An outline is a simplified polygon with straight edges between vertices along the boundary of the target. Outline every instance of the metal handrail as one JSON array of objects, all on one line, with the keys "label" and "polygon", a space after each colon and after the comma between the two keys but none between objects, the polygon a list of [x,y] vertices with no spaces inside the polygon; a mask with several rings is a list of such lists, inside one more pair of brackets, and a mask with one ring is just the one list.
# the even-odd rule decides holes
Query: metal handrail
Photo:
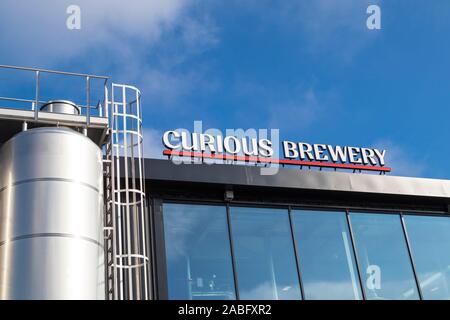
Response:
[{"label": "metal handrail", "polygon": [[57,74],[74,76],[87,77],[100,79],[104,79],[106,80],[110,78],[109,76],[102,76],[89,74],[81,73],[70,72],[60,71],[47,69],[28,67],[24,67],[8,65],[1,65],[0,63],[0,68],[9,69],[21,70],[26,71],[32,71],[36,72],[36,71],[44,73],[50,73]]},{"label": "metal handrail", "polygon": [[[108,117],[107,108],[107,84],[109,77],[107,76],[95,75],[83,73],[67,72],[40,68],[26,67],[7,65],[0,65],[0,69],[9,69],[33,72],[35,75],[35,100],[3,97],[0,97],[0,100],[14,101],[19,102],[27,102],[32,103],[32,109],[34,106],[34,121],[38,121],[39,117],[39,106],[44,103],[39,99],[40,93],[40,74],[45,73],[62,75],[78,77],[82,77],[86,79],[86,87],[85,91],[86,95],[86,105],[78,105],[76,106],[86,109],[86,127],[90,126],[91,109],[95,110],[99,109],[100,117]],[[91,79],[104,79],[104,87],[105,95],[103,104],[99,101],[96,108],[90,105],[91,99],[90,89]]]},{"label": "metal handrail", "polygon": [[[6,97],[0,96],[0,102],[1,100],[6,101],[20,102],[29,103],[34,103],[37,101],[30,99],[14,98],[10,97]],[[97,110],[100,106],[100,101],[99,99],[97,103],[95,106],[93,105],[90,106],[91,109]],[[79,105],[75,104],[77,107],[82,108],[87,108],[87,106],[83,105]],[[49,101],[44,101],[40,100],[39,102],[40,104],[44,104],[48,102]]]}]

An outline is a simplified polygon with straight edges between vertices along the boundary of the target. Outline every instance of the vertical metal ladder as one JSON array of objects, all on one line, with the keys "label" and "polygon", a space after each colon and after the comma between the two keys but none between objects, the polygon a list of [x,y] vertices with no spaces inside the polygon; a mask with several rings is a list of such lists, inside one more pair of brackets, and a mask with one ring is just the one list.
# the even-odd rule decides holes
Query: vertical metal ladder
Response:
[{"label": "vertical metal ladder", "polygon": [[113,172],[112,165],[113,163],[112,158],[111,127],[109,130],[107,139],[105,146],[105,157],[103,161],[104,167],[104,187],[105,191],[104,196],[104,201],[105,205],[104,210],[104,239],[105,261],[105,299],[110,300],[114,300],[114,280],[113,276],[114,270],[114,258],[113,245],[114,241],[113,214]]},{"label": "vertical metal ladder", "polygon": [[107,89],[105,89],[105,103],[108,109],[109,129],[108,141],[106,145],[104,162],[105,166],[105,260],[106,268],[105,282],[106,298],[112,300],[146,300],[151,298],[150,281],[150,269],[148,223],[148,219],[145,194],[143,149],[142,114],[139,89],[131,86],[112,83],[110,97]]}]

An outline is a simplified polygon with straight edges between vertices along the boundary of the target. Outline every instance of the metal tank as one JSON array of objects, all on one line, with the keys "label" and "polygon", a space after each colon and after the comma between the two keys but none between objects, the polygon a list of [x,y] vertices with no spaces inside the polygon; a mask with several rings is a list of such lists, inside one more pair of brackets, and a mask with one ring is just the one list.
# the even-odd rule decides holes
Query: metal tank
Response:
[{"label": "metal tank", "polygon": [[55,101],[50,101],[41,106],[40,110],[42,111],[49,112],[58,113],[79,115],[80,113],[80,108],[74,103],[70,101],[64,100],[53,100]]},{"label": "metal tank", "polygon": [[0,150],[0,299],[104,299],[103,210],[103,186],[102,153],[99,147],[83,135],[66,128],[47,127],[33,129],[19,133],[3,145]]}]

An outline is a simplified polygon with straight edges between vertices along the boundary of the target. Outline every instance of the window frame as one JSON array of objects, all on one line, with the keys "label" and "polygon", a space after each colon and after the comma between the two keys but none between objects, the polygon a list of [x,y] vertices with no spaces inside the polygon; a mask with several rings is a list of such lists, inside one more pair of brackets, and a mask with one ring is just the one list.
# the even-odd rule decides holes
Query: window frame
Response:
[{"label": "window frame", "polygon": [[168,294],[167,271],[164,234],[163,207],[163,203],[170,203],[190,205],[209,205],[226,206],[228,235],[230,242],[230,249],[236,300],[240,300],[239,293],[239,286],[236,266],[236,262],[230,217],[230,207],[248,207],[280,209],[284,209],[288,211],[289,222],[295,257],[297,273],[299,281],[300,290],[302,299],[304,299],[304,292],[300,262],[301,255],[298,251],[298,246],[295,237],[295,233],[292,216],[292,210],[326,211],[331,212],[335,211],[340,212],[345,212],[350,238],[363,300],[366,300],[366,293],[363,285],[363,279],[355,243],[354,234],[349,216],[351,212],[398,215],[401,222],[402,231],[405,239],[408,254],[413,272],[415,284],[418,289],[419,299],[423,300],[423,298],[409,239],[408,234],[403,217],[411,215],[428,216],[449,217],[449,213],[444,211],[426,211],[422,209],[415,210],[398,208],[381,208],[365,207],[360,205],[350,206],[326,204],[322,205],[316,204],[282,203],[245,201],[237,201],[239,200],[227,201],[223,200],[170,197],[160,196],[154,197],[149,197],[149,207],[151,238],[151,250],[154,263],[151,266],[151,272],[154,296],[158,299],[164,300],[168,300]]},{"label": "window frame", "polygon": [[[313,211],[331,213],[331,214],[335,213],[340,214],[345,216],[345,221],[349,234],[349,238],[351,246],[352,251],[352,255],[354,259],[355,265],[355,270],[357,274],[357,284],[359,287],[361,295],[361,300],[366,300],[366,295],[365,290],[362,279],[360,269],[360,265],[356,251],[356,248],[349,218],[349,213],[348,209],[326,209],[319,207],[314,207],[312,208],[308,207],[294,208],[290,207],[291,225],[292,232],[294,233],[294,242],[295,246],[298,246],[297,240],[295,237],[295,229],[294,222],[292,216],[292,211]],[[298,259],[299,268],[302,269],[300,264],[301,258],[301,254],[299,254],[299,261]],[[300,279],[302,278],[301,271],[299,270]],[[302,297],[306,297],[305,296],[302,290]],[[302,285],[303,288],[303,282]]]}]

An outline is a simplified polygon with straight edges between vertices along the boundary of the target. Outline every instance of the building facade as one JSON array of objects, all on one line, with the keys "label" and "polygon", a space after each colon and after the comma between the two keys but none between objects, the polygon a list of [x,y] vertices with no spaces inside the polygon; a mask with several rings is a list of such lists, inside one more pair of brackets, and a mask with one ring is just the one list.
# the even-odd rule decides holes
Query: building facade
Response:
[{"label": "building facade", "polygon": [[450,299],[450,181],[368,174],[282,168],[274,175],[260,175],[260,167],[228,164],[176,164],[170,160],[145,159],[146,186],[151,224],[152,272],[154,298],[161,299],[375,299],[385,300]]},{"label": "building facade", "polygon": [[[112,300],[161,299],[281,299],[285,300],[316,299],[406,299],[450,299],[450,181],[390,176],[385,161],[386,150],[285,141],[281,143],[284,159],[274,158],[275,147],[269,139],[214,135],[199,132],[187,133],[169,130],[163,135],[164,153],[169,159],[144,159],[141,96],[140,91],[131,85],[110,83],[108,77],[40,69],[0,65],[0,69],[26,73],[35,81],[35,97],[0,97],[0,299],[108,299]],[[43,74],[85,80],[85,86],[78,94],[86,100],[77,103],[58,99],[66,96],[66,92],[56,92],[42,100]],[[100,95],[93,95],[95,80],[100,82]],[[267,175],[273,165],[281,167]],[[45,83],[45,88],[53,87],[52,83]]]}]

